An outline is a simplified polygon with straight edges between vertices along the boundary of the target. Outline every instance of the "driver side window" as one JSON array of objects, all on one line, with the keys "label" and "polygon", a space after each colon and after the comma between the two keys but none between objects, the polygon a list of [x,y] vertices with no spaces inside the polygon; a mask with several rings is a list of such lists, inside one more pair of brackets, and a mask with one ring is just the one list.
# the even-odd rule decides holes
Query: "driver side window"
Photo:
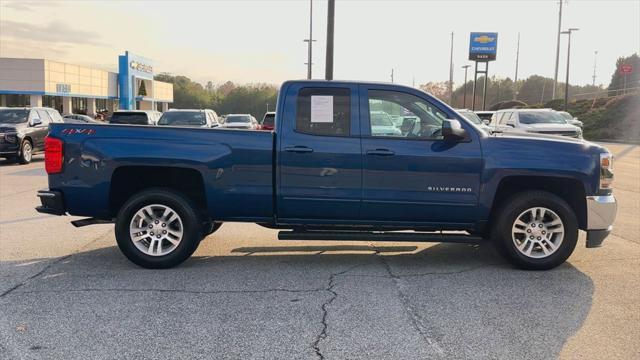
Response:
[{"label": "driver side window", "polygon": [[426,101],[416,96],[402,92],[378,90],[369,90],[369,120],[371,136],[378,137],[388,137],[414,139],[427,139],[431,140],[442,139],[442,123],[447,118],[445,114]]}]

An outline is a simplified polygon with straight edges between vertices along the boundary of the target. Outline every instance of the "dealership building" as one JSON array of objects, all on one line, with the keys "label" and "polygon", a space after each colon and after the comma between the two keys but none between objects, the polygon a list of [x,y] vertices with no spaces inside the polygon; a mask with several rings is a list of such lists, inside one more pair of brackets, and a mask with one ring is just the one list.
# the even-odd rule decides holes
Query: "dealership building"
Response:
[{"label": "dealership building", "polygon": [[133,54],[127,51],[124,55],[120,55],[118,61],[118,73],[90,67],[65,63],[47,59],[0,58],[0,107],[31,106],[45,106],[57,109],[61,114],[80,113],[93,116],[98,112],[106,110],[110,112],[118,109],[125,110],[153,110],[166,111],[173,100],[173,84],[154,80],[154,66],[151,60]]}]

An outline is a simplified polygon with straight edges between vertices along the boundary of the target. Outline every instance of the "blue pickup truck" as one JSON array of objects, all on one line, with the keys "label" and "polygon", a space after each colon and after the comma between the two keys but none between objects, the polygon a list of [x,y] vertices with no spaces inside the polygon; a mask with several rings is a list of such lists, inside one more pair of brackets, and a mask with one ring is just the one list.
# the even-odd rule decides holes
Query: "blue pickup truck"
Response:
[{"label": "blue pickup truck", "polygon": [[[42,205],[36,209],[43,213],[88,217],[73,222],[76,227],[101,222],[114,222],[117,244],[126,257],[138,265],[149,268],[168,268],[184,262],[196,249],[201,240],[225,222],[250,222],[280,230],[278,238],[305,240],[477,242],[490,239],[507,259],[518,267],[528,269],[550,269],[564,262],[575,249],[579,229],[587,232],[586,247],[598,247],[611,230],[617,207],[612,192],[612,155],[603,147],[583,140],[531,134],[488,134],[434,97],[416,89],[392,84],[331,81],[291,81],[283,83],[278,99],[274,132],[123,125],[51,124],[44,157],[50,189],[38,192]],[[387,113],[397,126],[373,123],[371,114]]]}]

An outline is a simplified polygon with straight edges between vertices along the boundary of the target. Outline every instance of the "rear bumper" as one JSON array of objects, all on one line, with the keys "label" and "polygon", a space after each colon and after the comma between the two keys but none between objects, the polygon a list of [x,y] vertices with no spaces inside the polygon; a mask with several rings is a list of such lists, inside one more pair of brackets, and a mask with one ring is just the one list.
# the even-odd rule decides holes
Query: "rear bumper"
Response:
[{"label": "rear bumper", "polygon": [[617,210],[617,204],[613,195],[609,195],[607,196],[587,196],[586,200],[587,204],[587,248],[599,247],[612,230]]},{"label": "rear bumper", "polygon": [[41,206],[36,207],[36,211],[43,213],[55,215],[64,215],[66,214],[62,192],[53,190],[40,190],[37,194],[41,201]]}]

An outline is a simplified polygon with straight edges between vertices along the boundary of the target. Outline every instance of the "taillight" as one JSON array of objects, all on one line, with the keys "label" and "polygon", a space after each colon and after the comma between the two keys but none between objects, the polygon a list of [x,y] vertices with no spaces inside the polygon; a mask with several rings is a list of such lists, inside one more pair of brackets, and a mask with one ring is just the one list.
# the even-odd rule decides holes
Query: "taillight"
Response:
[{"label": "taillight", "polygon": [[63,141],[59,139],[47,136],[45,139],[45,169],[48,174],[54,174],[62,172],[63,162]]},{"label": "taillight", "polygon": [[605,189],[611,189],[613,181],[612,156],[610,153],[600,153],[600,189],[604,190]]}]

